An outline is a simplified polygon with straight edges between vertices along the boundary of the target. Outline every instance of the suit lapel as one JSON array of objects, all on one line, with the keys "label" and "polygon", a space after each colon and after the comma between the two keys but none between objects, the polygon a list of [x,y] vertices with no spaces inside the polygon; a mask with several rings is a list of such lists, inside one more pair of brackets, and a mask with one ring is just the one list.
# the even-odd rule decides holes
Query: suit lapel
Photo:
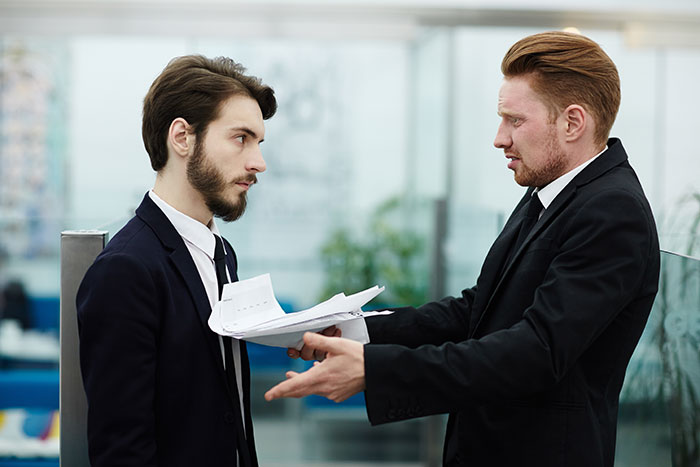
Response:
[{"label": "suit lapel", "polygon": [[[511,214],[501,232],[496,239],[487,254],[477,283],[478,297],[488,297],[489,302],[499,285],[505,269],[508,265],[505,263],[511,248],[516,238],[525,213],[524,207],[529,197],[532,190],[530,189],[523,197]],[[476,313],[472,313],[471,317],[470,328],[473,332],[476,328],[483,314],[478,312],[479,309],[485,310],[489,305],[482,306],[484,307],[475,306]]]},{"label": "suit lapel", "polygon": [[225,375],[218,335],[211,331],[208,325],[208,320],[212,310],[211,309],[207,295],[198,272],[189,252],[183,243],[182,247],[172,252],[170,259],[185,280],[186,285],[195,305],[195,308],[205,335],[205,339],[215,361],[225,384]]},{"label": "suit lapel", "polygon": [[573,183],[569,183],[557,196],[550,206],[542,212],[542,215],[532,228],[517,251],[514,252],[509,262],[505,266],[501,277],[506,276],[515,262],[523,253],[534,238],[538,237],[543,228],[549,223],[551,219],[555,218],[564,207],[576,191],[576,187]]},{"label": "suit lapel", "polygon": [[146,194],[136,213],[156,234],[166,249],[170,251],[169,257],[174,267],[182,277],[195,306],[195,311],[198,315],[206,343],[219,371],[222,384],[226,385],[226,379],[218,336],[208,327],[208,321],[211,311],[208,297],[197,268],[182,238],[166,216]]},{"label": "suit lapel", "polygon": [[[533,189],[529,189],[524,198],[525,203],[521,200],[519,204],[520,209],[512,216],[507,225],[512,224],[506,236],[506,227],[500,237],[506,237],[499,248],[498,255],[494,254],[494,270],[500,272],[496,275],[489,277],[484,282],[490,286],[486,291],[488,299],[483,311],[472,316],[472,335],[474,334],[488,312],[494,299],[499,293],[513,266],[531,243],[540,233],[548,223],[558,215],[575,192],[575,185],[570,183],[555,199],[551,205],[547,208],[517,250],[508,259],[508,255],[518,234],[526,209],[523,205],[527,202]],[[497,243],[493,243],[495,248]],[[508,262],[504,264],[506,258]]]},{"label": "suit lapel", "polygon": [[[527,205],[532,195],[533,189],[529,188],[516,207],[506,223],[501,233],[496,240],[486,258],[484,270],[491,273],[484,282],[492,286],[497,283],[504,272],[512,262],[512,259],[506,264],[511,249],[518,235],[527,210]],[[488,263],[490,267],[485,267]]]},{"label": "suit lapel", "polygon": [[611,138],[608,142],[608,150],[578,174],[556,197],[529,233],[519,248],[512,256],[506,265],[504,263],[517,234],[524,215],[524,206],[531,195],[533,188],[528,189],[526,194],[517,206],[500,235],[495,242],[486,258],[479,282],[478,293],[482,293],[482,281],[484,286],[483,291],[488,300],[481,313],[475,313],[472,317],[471,333],[473,335],[489,310],[494,298],[500,291],[508,274],[517,260],[524,252],[532,241],[539,236],[543,229],[553,221],[563,211],[575,194],[578,188],[612,169],[626,162],[627,155],[619,139]]}]

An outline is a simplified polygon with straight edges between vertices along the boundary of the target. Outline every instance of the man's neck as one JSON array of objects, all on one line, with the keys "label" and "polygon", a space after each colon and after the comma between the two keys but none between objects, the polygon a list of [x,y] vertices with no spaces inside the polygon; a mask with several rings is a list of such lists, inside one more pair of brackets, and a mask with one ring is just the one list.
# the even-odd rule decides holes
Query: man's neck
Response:
[{"label": "man's neck", "polygon": [[579,173],[598,156],[608,147],[604,146],[599,152],[585,159],[584,161],[546,185],[542,187],[538,187],[538,191],[540,200],[545,209],[548,208],[551,203],[554,199],[573,179]]},{"label": "man's neck", "polygon": [[175,209],[209,227],[213,216],[211,212],[206,205],[201,194],[195,190],[189,183],[183,183],[159,172],[156,177],[153,190],[160,198]]}]

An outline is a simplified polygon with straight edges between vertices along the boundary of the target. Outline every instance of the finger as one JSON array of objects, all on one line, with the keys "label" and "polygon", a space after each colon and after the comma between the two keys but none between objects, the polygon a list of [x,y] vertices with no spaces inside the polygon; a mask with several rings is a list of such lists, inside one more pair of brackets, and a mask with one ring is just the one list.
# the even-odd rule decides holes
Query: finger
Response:
[{"label": "finger", "polygon": [[[322,331],[321,332],[322,335],[332,337],[339,337],[341,333],[339,328],[336,325],[330,326]],[[315,350],[314,353],[315,359],[318,361],[323,361],[326,356],[326,352],[321,350]]]},{"label": "finger", "polygon": [[306,345],[304,345],[301,350],[300,353],[300,357],[305,361],[314,360],[315,358],[315,349]]},{"label": "finger", "polygon": [[297,359],[300,357],[300,353],[297,349],[293,348],[288,348],[287,350],[287,354],[290,358]]},{"label": "finger", "polygon": [[[293,375],[286,380],[279,383],[265,393],[264,397],[268,401],[280,398],[289,397],[293,397],[297,398],[306,396],[314,393],[313,390],[316,377],[313,368],[305,372]],[[293,372],[288,372],[288,374],[295,373]]]},{"label": "finger", "polygon": [[324,353],[341,351],[343,347],[342,339],[324,336],[320,334],[307,332],[303,337],[305,345],[304,347],[310,348],[316,351],[320,351]]},{"label": "finger", "polygon": [[342,330],[340,328],[336,328],[336,329],[333,335],[335,337],[342,337]]},{"label": "finger", "polygon": [[285,377],[288,379],[290,379],[300,374],[294,371],[288,371],[285,373]]}]

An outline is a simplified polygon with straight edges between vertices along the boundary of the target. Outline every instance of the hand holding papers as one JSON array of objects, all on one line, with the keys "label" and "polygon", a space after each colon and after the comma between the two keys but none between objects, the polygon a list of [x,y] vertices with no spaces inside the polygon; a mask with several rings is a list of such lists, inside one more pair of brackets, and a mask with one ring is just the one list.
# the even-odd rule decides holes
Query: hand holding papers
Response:
[{"label": "hand holding papers", "polygon": [[365,312],[360,308],[382,292],[385,288],[376,286],[349,296],[339,293],[328,300],[308,309],[288,314],[284,312],[275,298],[269,273],[249,279],[224,285],[221,301],[213,309],[208,322],[211,329],[218,334],[270,346],[301,349],[303,345],[302,335],[307,331],[317,332],[335,324],[341,329],[344,337],[364,343],[369,341],[363,318],[379,314],[386,314],[392,312]]}]

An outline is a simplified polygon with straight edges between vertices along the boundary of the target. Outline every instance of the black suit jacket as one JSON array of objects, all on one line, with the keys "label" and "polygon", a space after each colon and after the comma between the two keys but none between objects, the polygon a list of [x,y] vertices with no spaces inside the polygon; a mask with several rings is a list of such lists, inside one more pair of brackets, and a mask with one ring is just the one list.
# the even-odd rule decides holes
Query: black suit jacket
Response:
[{"label": "black suit jacket", "polygon": [[[130,222],[115,235],[87,272],[77,294],[81,367],[88,404],[88,435],[90,459],[93,466],[167,466],[235,466],[236,420],[233,403],[237,403],[228,391],[218,336],[206,325],[211,310],[204,286],[189,252],[181,237],[161,210],[146,195]],[[253,462],[256,466],[252,421],[250,417],[249,369],[245,344],[241,340],[241,349],[246,431]],[[226,261],[232,279],[237,280],[235,254],[226,241]]]},{"label": "black suit jacket", "polygon": [[440,413],[449,413],[444,455],[444,465],[493,466],[588,467],[613,465],[619,394],[628,362],[643,330],[657,290],[659,271],[659,245],[652,212],[620,141],[611,138],[608,150],[579,173],[554,200],[509,262],[505,264],[532,189],[527,191],[490,249],[475,287],[462,291],[462,296],[395,311],[394,315],[367,319],[371,343],[365,346],[366,400],[369,419],[374,424]]}]

